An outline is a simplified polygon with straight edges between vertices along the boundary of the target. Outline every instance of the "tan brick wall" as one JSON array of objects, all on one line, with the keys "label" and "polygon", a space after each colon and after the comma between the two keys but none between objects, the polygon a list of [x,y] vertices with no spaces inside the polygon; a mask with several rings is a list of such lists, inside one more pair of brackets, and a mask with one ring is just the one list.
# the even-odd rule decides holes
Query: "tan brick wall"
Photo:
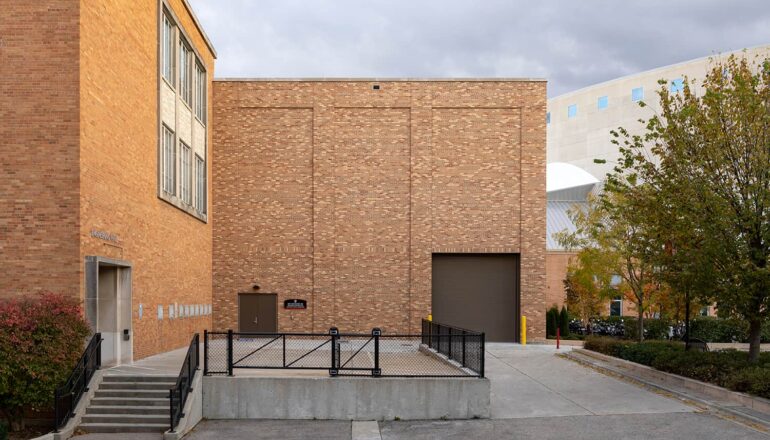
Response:
[{"label": "tan brick wall", "polygon": [[[83,263],[85,256],[94,255],[130,261],[133,265],[132,307],[135,359],[188,344],[192,333],[210,327],[210,316],[168,319],[168,304],[210,304],[211,298],[211,213],[206,224],[158,198],[158,32],[159,2],[155,0],[96,2],[83,0],[81,7],[80,30],[81,131],[81,209],[79,278],[83,281]],[[196,29],[181,0],[170,0],[170,5],[201,55],[211,79],[214,73],[213,57]],[[93,229],[118,235],[119,243],[113,243],[90,236]],[[157,305],[164,305],[164,320],[157,320]],[[143,319],[138,314],[139,304],[143,304]],[[211,145],[209,137],[209,168]]]},{"label": "tan brick wall", "polygon": [[546,262],[546,299],[545,304],[548,309],[553,305],[557,305],[560,309],[565,302],[564,278],[566,278],[567,270],[570,261],[576,254],[576,252],[548,251],[545,258]]},{"label": "tan brick wall", "polygon": [[43,290],[49,290],[75,296],[79,294],[78,192],[79,182],[78,140],[79,132],[78,0],[41,0],[37,1],[4,1],[0,7],[0,124],[0,298]]},{"label": "tan brick wall", "polygon": [[[532,81],[385,81],[377,91],[366,81],[219,81],[214,83],[214,210],[214,327],[237,328],[237,292],[252,292],[253,283],[261,285],[261,292],[278,293],[279,329],[324,331],[334,324],[345,330],[366,331],[377,325],[393,331],[418,331],[419,320],[430,313],[432,252],[521,252],[521,307],[528,320],[529,337],[544,336],[545,285],[545,82]],[[308,310],[286,312],[279,305],[286,298],[307,298]]]}]

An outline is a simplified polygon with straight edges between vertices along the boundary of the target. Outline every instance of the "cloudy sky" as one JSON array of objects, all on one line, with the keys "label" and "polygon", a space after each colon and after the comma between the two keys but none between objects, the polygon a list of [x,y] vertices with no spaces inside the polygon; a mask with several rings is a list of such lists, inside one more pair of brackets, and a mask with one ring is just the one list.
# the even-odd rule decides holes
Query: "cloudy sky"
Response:
[{"label": "cloudy sky", "polygon": [[218,52],[215,76],[220,77],[540,77],[549,79],[549,96],[554,96],[605,80],[707,55],[770,43],[770,1],[764,0],[361,0],[189,0]]}]

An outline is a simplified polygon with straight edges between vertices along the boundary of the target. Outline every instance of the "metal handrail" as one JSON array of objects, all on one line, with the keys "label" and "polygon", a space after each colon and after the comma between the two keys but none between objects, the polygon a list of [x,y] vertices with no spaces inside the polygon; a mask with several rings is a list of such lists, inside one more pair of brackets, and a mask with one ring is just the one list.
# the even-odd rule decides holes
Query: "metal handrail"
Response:
[{"label": "metal handrail", "polygon": [[[422,319],[422,340],[425,345],[439,353],[461,364],[463,368],[468,368],[474,371],[482,378],[484,377],[485,359],[485,333],[470,330]],[[478,365],[472,366],[468,364],[466,356],[467,352],[466,347],[468,337],[473,337],[478,338],[480,346],[479,349],[480,356]],[[452,351],[452,337],[460,337],[461,344],[459,353]],[[445,342],[449,336],[448,341],[442,344],[442,338]]]},{"label": "metal handrail", "polygon": [[199,367],[199,334],[195,333],[189,346],[180,371],[175,384],[169,391],[170,423],[170,430],[173,432],[178,424],[180,419],[184,416],[183,409],[189,394],[192,390],[192,383],[195,373]]},{"label": "metal handrail", "polygon": [[101,333],[95,333],[90,340],[79,360],[73,369],[70,375],[63,385],[55,389],[54,394],[54,427],[56,432],[67,423],[70,418],[74,416],[74,410],[78,403],[84,392],[88,391],[88,385],[93,375],[101,366]]}]

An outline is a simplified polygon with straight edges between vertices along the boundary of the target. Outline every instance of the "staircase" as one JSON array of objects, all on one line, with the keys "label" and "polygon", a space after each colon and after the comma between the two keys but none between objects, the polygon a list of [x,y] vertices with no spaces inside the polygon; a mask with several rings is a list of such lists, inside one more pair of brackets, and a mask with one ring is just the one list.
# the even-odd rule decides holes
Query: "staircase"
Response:
[{"label": "staircase", "polygon": [[90,433],[163,432],[169,429],[170,418],[169,399],[169,389],[173,387],[176,380],[174,376],[142,375],[105,375],[89,404],[79,426],[81,430]]}]

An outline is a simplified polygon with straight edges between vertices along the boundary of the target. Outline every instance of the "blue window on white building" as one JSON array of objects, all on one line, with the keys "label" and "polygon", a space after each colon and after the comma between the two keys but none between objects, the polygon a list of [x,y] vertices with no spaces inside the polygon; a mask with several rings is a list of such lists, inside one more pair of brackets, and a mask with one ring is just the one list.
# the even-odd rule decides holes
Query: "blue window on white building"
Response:
[{"label": "blue window on white building", "polygon": [[605,109],[608,107],[608,96],[605,95],[598,98],[597,104],[597,108],[600,110]]},{"label": "blue window on white building", "polygon": [[547,112],[546,115],[546,123],[549,124],[550,124],[551,120],[551,116],[550,112]]},{"label": "blue window on white building", "polygon": [[631,97],[633,102],[641,101],[644,97],[644,92],[643,87],[640,87],[632,89]]},{"label": "blue window on white building", "polygon": [[676,93],[682,91],[684,88],[683,78],[677,78],[672,81],[670,85],[670,92],[672,93]]},{"label": "blue window on white building", "polygon": [[577,113],[577,105],[575,104],[571,104],[573,105],[569,105],[567,110],[568,116],[568,118],[571,118],[576,117]]}]

